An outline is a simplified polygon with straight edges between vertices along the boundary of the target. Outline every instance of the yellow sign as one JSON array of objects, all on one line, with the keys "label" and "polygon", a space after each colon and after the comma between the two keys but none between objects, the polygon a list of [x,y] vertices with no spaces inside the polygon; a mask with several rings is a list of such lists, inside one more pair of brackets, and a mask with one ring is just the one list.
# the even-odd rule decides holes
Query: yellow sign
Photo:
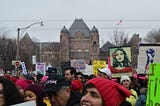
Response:
[{"label": "yellow sign", "polygon": [[106,67],[106,61],[96,60],[94,60],[93,63],[93,69],[94,73],[93,71],[94,75],[97,75],[97,69],[101,69]]},{"label": "yellow sign", "polygon": [[160,63],[154,63],[150,65],[149,78],[148,86],[147,99],[146,106],[160,106],[160,89],[159,91],[160,87]]}]

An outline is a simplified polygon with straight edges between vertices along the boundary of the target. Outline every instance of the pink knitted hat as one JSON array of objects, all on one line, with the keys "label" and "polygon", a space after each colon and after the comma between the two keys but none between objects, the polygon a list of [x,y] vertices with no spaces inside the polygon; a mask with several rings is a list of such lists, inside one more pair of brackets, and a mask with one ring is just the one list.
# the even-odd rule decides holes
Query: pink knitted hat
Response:
[{"label": "pink knitted hat", "polygon": [[40,82],[43,83],[45,83],[47,81],[48,77],[49,76],[43,76],[43,77]]},{"label": "pink knitted hat", "polygon": [[94,78],[92,79],[88,81],[87,80],[87,84],[91,83],[92,84],[95,86],[103,98],[103,99],[105,102],[105,106],[119,106],[122,101],[127,97],[129,97],[131,93],[130,92],[129,90],[125,88],[121,85],[117,83],[104,78]]},{"label": "pink knitted hat", "polygon": [[82,82],[78,80],[73,80],[71,83],[71,89],[74,91],[82,90],[83,88]]},{"label": "pink knitted hat", "polygon": [[19,79],[15,82],[16,86],[20,86],[24,91],[32,82],[31,80],[23,79],[25,78],[21,78]]}]

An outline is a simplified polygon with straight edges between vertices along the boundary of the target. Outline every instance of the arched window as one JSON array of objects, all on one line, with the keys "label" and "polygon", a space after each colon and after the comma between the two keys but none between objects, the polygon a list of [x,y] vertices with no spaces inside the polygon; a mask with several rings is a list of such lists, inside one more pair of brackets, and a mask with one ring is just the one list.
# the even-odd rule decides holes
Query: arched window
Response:
[{"label": "arched window", "polygon": [[97,45],[96,41],[93,41],[93,46],[97,46]]}]

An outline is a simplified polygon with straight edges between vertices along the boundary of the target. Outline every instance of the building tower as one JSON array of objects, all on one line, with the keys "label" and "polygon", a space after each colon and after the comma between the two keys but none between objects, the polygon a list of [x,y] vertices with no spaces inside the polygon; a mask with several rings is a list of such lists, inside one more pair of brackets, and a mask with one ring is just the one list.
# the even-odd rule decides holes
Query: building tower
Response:
[{"label": "building tower", "polygon": [[99,50],[99,35],[98,30],[94,25],[93,27],[90,34],[91,34],[91,44],[90,42],[91,46],[90,45],[91,49],[91,53],[90,51],[91,60],[93,61],[94,60],[98,60]]},{"label": "building tower", "polygon": [[68,29],[64,26],[61,31],[60,38],[60,43],[61,51],[60,49],[61,56],[60,57],[62,62],[66,62],[69,61],[69,34]]}]

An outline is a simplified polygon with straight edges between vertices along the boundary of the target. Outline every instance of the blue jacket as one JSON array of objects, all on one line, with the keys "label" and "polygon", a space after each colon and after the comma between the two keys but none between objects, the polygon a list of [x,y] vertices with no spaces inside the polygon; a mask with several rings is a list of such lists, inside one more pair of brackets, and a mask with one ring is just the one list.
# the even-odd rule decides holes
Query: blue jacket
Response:
[{"label": "blue jacket", "polygon": [[136,105],[137,106],[146,106],[146,95],[145,94],[141,94],[138,99]]}]

